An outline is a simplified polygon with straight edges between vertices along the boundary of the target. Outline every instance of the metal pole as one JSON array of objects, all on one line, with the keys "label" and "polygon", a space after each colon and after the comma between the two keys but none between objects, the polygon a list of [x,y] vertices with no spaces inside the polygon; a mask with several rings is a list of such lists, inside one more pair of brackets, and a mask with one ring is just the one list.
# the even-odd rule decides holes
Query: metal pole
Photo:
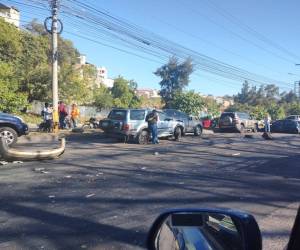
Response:
[{"label": "metal pole", "polygon": [[57,33],[57,29],[58,25],[57,22],[58,4],[58,0],[52,0],[52,29],[51,27],[52,35],[52,84],[53,104],[53,118],[54,132],[58,132],[59,125],[58,106],[58,61],[57,38],[58,34]]}]

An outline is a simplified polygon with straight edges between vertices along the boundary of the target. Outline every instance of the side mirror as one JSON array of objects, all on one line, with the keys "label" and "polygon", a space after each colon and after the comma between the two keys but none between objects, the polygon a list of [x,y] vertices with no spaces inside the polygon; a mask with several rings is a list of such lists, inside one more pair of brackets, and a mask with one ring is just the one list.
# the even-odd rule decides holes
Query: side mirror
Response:
[{"label": "side mirror", "polygon": [[262,240],[260,231],[257,223],[252,215],[242,212],[230,210],[204,209],[179,209],[165,212],[156,219],[149,232],[147,240],[147,248],[151,250],[166,249],[193,249],[214,250],[218,249],[227,250],[262,250]]}]

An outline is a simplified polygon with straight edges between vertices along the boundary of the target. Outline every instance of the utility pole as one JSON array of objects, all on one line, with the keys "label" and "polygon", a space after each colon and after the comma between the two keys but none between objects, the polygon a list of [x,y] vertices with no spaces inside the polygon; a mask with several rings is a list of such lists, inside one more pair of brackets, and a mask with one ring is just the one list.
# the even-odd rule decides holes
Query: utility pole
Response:
[{"label": "utility pole", "polygon": [[[58,106],[58,44],[58,36],[62,31],[62,27],[63,29],[62,23],[58,18],[58,14],[59,0],[49,0],[50,6],[52,10],[51,14],[53,15],[47,18],[46,19],[44,23],[45,29],[51,34],[52,38],[52,88],[53,110],[53,118],[54,132],[58,132],[59,125]],[[47,22],[52,20],[51,25],[51,29],[48,29]],[[58,22],[60,25],[60,30],[58,30]]]},{"label": "utility pole", "polygon": [[58,26],[57,22],[58,4],[57,0],[52,0],[52,29],[51,27],[52,35],[52,85],[53,105],[53,116],[54,132],[58,132],[59,117],[58,116],[58,58],[57,37],[57,26]]}]

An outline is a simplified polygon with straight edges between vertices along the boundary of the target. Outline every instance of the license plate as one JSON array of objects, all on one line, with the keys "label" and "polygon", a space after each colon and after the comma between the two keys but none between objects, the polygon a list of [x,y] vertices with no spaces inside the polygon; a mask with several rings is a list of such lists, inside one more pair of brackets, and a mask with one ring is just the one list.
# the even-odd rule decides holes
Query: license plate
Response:
[{"label": "license plate", "polygon": [[108,127],[109,123],[104,121],[103,123],[102,121],[102,126],[104,127]]}]

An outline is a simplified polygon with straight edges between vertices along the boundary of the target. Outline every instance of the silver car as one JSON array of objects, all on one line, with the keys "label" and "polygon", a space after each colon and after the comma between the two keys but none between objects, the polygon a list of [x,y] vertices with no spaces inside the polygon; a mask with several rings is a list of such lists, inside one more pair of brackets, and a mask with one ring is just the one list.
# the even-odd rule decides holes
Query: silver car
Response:
[{"label": "silver car", "polygon": [[[150,139],[150,132],[148,128],[148,124],[145,119],[146,119],[147,114],[152,111],[148,109],[112,109],[107,118],[101,121],[100,122],[100,127],[106,135],[119,138],[124,141],[133,140],[140,144],[147,144]],[[160,138],[173,136],[177,141],[183,133],[184,129],[184,123],[167,116],[163,111],[157,111],[159,118],[157,125],[158,129],[158,137]]]}]

